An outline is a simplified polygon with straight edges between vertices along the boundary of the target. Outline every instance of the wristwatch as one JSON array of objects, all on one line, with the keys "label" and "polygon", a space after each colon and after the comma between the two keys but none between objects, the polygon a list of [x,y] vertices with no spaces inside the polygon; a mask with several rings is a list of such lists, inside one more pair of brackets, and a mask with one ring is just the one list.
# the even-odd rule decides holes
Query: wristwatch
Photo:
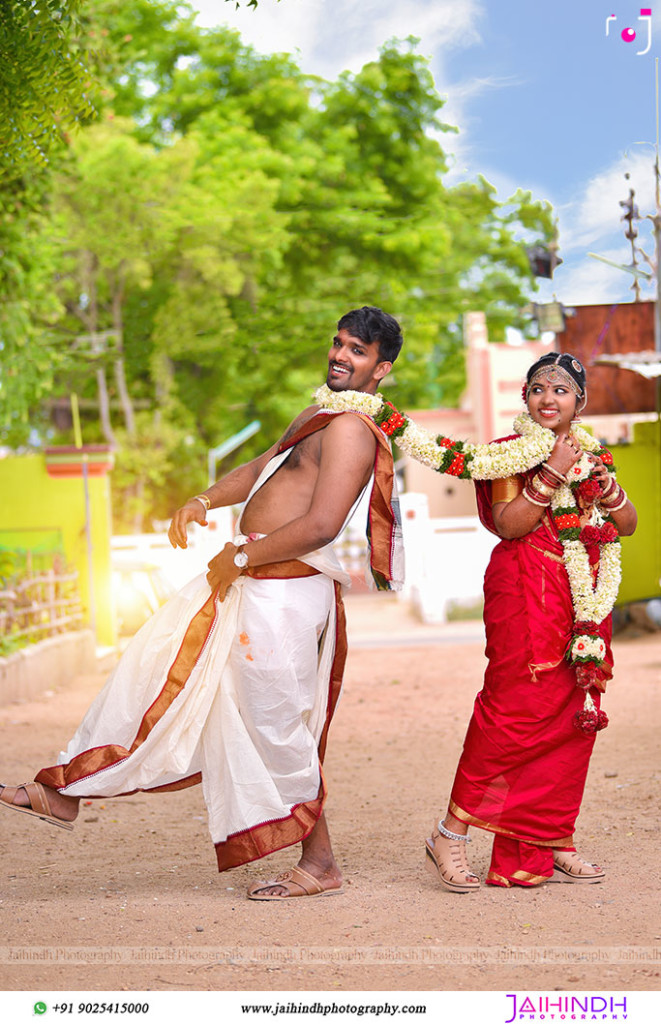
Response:
[{"label": "wristwatch", "polygon": [[243,570],[248,566],[248,556],[245,551],[243,546],[238,548],[233,560],[236,567]]}]

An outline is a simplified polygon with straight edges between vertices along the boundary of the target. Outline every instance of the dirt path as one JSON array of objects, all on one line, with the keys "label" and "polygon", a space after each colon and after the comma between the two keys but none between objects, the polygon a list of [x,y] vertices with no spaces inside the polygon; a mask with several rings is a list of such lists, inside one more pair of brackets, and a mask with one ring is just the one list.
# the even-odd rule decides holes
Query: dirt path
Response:
[{"label": "dirt path", "polygon": [[[345,692],[332,729],[326,768],[330,791],[328,814],[338,857],[346,874],[346,895],[328,899],[264,905],[243,899],[248,880],[268,876],[292,864],[292,850],[276,854],[267,862],[217,875],[199,788],[163,796],[138,795],[83,807],[76,830],[70,834],[6,811],[0,817],[2,972],[4,990],[213,990],[342,991],[556,989],[659,990],[661,969],[658,882],[661,872],[658,824],[658,746],[661,670],[660,634],[615,642],[616,677],[605,702],[612,724],[598,739],[576,840],[585,856],[606,865],[609,877],[603,886],[546,886],[536,890],[483,889],[478,895],[445,894],[423,869],[423,838],[445,801],[484,664],[479,623],[434,628],[417,626],[390,598],[354,597],[348,607],[355,645],[348,664]],[[103,680],[96,676],[76,679],[68,690],[0,710],[3,780],[30,779],[36,768],[53,761]],[[489,837],[475,830],[471,862],[484,875],[489,857]],[[45,961],[49,950],[63,950],[70,961]]]}]

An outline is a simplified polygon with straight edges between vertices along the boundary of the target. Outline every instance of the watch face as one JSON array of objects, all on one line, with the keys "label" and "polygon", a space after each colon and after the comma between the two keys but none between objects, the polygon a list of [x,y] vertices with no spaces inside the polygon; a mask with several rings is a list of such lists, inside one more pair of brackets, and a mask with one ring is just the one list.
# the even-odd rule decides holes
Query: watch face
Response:
[{"label": "watch face", "polygon": [[238,551],[234,557],[234,564],[239,568],[244,569],[248,564],[248,556],[245,551]]}]

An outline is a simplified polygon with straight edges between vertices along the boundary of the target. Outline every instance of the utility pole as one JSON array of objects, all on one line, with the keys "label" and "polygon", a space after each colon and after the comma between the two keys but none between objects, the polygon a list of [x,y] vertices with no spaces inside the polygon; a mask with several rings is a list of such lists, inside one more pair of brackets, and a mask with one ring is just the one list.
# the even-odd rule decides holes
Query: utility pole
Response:
[{"label": "utility pole", "polygon": [[[640,285],[636,271],[638,266],[637,251],[635,240],[638,235],[638,231],[633,222],[641,218],[637,207],[634,202],[635,192],[631,187],[629,190],[629,196],[625,201],[620,201],[619,205],[624,208],[625,212],[621,217],[627,224],[627,229],[624,236],[630,241],[631,249],[631,263],[630,267],[634,277],[633,283],[631,287],[634,291],[634,302],[640,302]],[[624,176],[627,180],[631,177],[627,171]]]},{"label": "utility pole", "polygon": [[[659,158],[659,60],[655,57],[655,91],[656,139],[654,173],[655,177],[655,214],[649,218],[653,225],[656,286],[656,294],[654,306],[654,327],[655,349],[656,354],[661,353],[661,180]],[[656,385],[656,407],[657,421],[661,429],[661,378],[657,378]],[[661,436],[659,440],[661,445]]]},{"label": "utility pole", "polygon": [[661,183],[659,157],[659,60],[655,58],[655,89],[656,111],[656,149],[654,169],[655,177],[655,213],[651,218],[653,226],[654,239],[656,282],[657,288],[656,292],[654,325],[655,343],[655,349],[657,353],[661,352]]}]

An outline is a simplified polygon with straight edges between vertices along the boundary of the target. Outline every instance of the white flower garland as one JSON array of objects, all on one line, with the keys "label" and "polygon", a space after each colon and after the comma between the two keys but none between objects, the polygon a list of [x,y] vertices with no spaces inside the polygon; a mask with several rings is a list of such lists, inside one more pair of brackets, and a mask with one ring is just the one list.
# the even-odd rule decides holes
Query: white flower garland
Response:
[{"label": "white flower garland", "polygon": [[[557,439],[553,431],[535,422],[528,413],[522,413],[514,420],[513,429],[519,436],[509,440],[488,444],[462,443],[462,452],[469,457],[468,475],[473,479],[492,480],[523,473],[547,460]],[[447,450],[438,442],[438,436],[406,417],[405,430],[393,438],[402,451],[428,467],[438,470]],[[373,418],[382,412],[386,403],[382,396],[352,391],[334,392],[325,383],[313,395],[314,402],[326,410],[337,412],[360,412]],[[585,451],[597,451],[601,445],[588,433],[577,426],[572,432]]]},{"label": "white flower garland", "polygon": [[[524,473],[547,460],[556,441],[553,431],[539,424],[526,412],[516,417],[512,428],[519,436],[513,439],[489,444],[462,443],[461,452],[466,458],[466,469],[463,474],[477,480],[493,480]],[[569,579],[576,621],[603,622],[615,604],[621,578],[621,551],[619,543],[601,544],[598,577],[595,585],[585,545],[579,540],[562,540],[564,562]],[[433,434],[407,417],[402,417],[404,430],[398,429],[394,439],[400,449],[416,460],[433,469],[438,470],[449,449]],[[382,396],[352,391],[335,392],[324,384],[314,394],[314,400],[320,407],[335,412],[355,411],[374,418],[384,411],[386,403]],[[569,484],[563,484],[554,493],[551,503],[552,510],[563,508],[576,509],[576,502]],[[571,432],[585,453],[599,451],[601,446],[595,437],[576,425]],[[568,474],[574,483],[590,476],[592,464],[585,454]],[[606,522],[595,506],[591,524],[598,526]],[[581,636],[576,639],[597,650],[598,643],[589,637]]]},{"label": "white flower garland", "polygon": [[375,417],[384,405],[384,398],[379,394],[373,395],[368,393],[352,391],[351,390],[336,392],[331,390],[325,383],[313,393],[314,403],[333,412],[345,412],[350,411],[362,413],[371,417]]},{"label": "white flower garland", "polygon": [[[561,539],[563,550],[563,559],[569,579],[576,621],[590,621],[599,624],[608,616],[615,604],[621,580],[621,548],[619,543],[601,544],[597,579],[594,585],[588,554],[584,544],[578,539]],[[563,484],[554,491],[551,501],[551,507],[554,511],[563,508],[577,508],[573,493],[569,484]],[[584,454],[568,474],[577,482],[588,478],[593,465]],[[575,428],[571,431],[584,448],[584,438],[592,442],[591,450],[595,450],[594,439],[583,430]],[[606,520],[595,505],[589,525],[601,527]]]}]

